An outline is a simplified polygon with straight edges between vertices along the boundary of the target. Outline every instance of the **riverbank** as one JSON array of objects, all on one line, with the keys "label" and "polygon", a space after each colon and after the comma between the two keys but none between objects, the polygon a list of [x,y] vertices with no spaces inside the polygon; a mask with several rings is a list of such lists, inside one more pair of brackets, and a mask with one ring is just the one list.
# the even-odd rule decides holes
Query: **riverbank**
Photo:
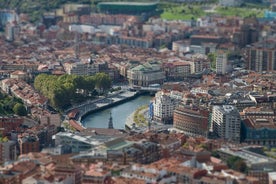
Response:
[{"label": "riverbank", "polygon": [[96,102],[88,104],[80,108],[77,109],[80,110],[78,120],[80,122],[88,115],[92,113],[106,109],[120,104],[133,99],[140,95],[142,93],[137,92],[125,91],[121,92],[120,92],[114,95],[109,95],[109,96],[96,101]]},{"label": "riverbank", "polygon": [[[126,129],[130,129],[129,130],[142,127],[147,127],[148,125],[147,123],[149,122],[144,123],[146,122],[139,123],[135,122],[135,114],[143,116],[145,118],[147,117],[148,109],[146,106],[144,109],[140,110],[138,109],[131,114],[131,115],[127,117],[125,124]],[[138,111],[140,112],[137,112]]]},{"label": "riverbank", "polygon": [[109,96],[99,98],[92,101],[88,101],[82,104],[77,105],[72,108],[66,113],[67,115],[73,112],[75,113],[74,119],[81,125],[82,125],[82,120],[87,116],[92,113],[99,111],[124,103],[133,99],[137,97],[142,94],[142,93],[134,91],[123,90],[107,95]]},{"label": "riverbank", "polygon": [[86,127],[97,128],[107,128],[110,117],[110,115],[112,116],[113,124],[115,129],[127,129],[125,125],[126,122],[128,117],[139,108],[143,106],[145,106],[149,104],[152,98],[150,95],[146,94],[140,94],[136,97],[114,106],[106,109],[91,113],[90,113],[84,118],[83,119],[81,123]]}]

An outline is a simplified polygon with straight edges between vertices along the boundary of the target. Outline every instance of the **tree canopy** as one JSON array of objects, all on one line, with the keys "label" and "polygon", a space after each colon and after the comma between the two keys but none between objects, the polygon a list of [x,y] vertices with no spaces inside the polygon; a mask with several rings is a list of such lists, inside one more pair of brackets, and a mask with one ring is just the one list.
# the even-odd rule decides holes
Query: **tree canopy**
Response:
[{"label": "tree canopy", "polygon": [[14,113],[20,116],[26,116],[27,115],[27,111],[24,105],[20,103],[16,103],[13,108]]},{"label": "tree canopy", "polygon": [[58,8],[62,5],[66,3],[75,3],[90,4],[90,0],[0,0],[0,7],[2,8],[11,9],[15,9],[20,13],[27,13],[30,17],[31,21],[35,22],[35,21],[39,20],[44,12],[51,11],[54,9]]},{"label": "tree canopy", "polygon": [[247,173],[248,168],[244,160],[241,158],[237,156],[232,156],[228,158],[226,162],[229,168],[234,169],[232,170],[237,170],[237,171],[245,173],[246,171]]},{"label": "tree canopy", "polygon": [[35,79],[34,84],[35,89],[40,92],[49,99],[51,105],[56,108],[60,110],[64,109],[73,104],[84,100],[92,94],[97,94],[94,89],[98,89],[101,92],[106,92],[111,86],[111,79],[107,74],[103,73],[98,73],[93,76],[83,76],[71,75],[65,74],[67,75],[58,76],[43,74],[38,75]]},{"label": "tree canopy", "polygon": [[[0,115],[4,115],[17,114],[14,110],[15,110],[14,108],[16,104],[20,104],[25,110],[25,108],[23,104],[22,100],[19,99],[14,97],[9,96],[0,92]],[[19,113],[18,115],[20,115]]]},{"label": "tree canopy", "polygon": [[207,56],[211,63],[211,67],[212,69],[216,69],[216,54],[214,53],[208,53],[208,55]]}]

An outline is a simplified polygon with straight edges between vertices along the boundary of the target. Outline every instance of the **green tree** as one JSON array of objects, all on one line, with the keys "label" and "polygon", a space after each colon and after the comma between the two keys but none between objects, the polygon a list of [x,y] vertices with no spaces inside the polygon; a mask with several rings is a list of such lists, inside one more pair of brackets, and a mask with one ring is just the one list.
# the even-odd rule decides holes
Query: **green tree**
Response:
[{"label": "green tree", "polygon": [[[86,76],[68,75],[68,74],[60,76],[56,76],[43,74],[37,76],[34,81],[34,88],[40,92],[49,99],[51,105],[59,110],[61,110],[71,105],[76,102],[80,102],[86,99],[89,94],[96,95],[95,91],[95,87],[103,92],[105,92],[110,89],[111,85],[111,80],[107,74],[103,73],[99,73],[93,76]],[[80,91],[82,93],[76,93]]]},{"label": "green tree", "polygon": [[211,154],[211,156],[218,158],[220,158],[220,156],[217,150],[216,151],[212,151]]},{"label": "green tree", "polygon": [[0,115],[5,115],[6,113],[4,107],[3,109],[3,104],[0,104]]},{"label": "green tree", "polygon": [[236,170],[240,172],[247,172],[248,168],[246,164],[243,159],[237,156],[232,156],[228,158],[226,162],[228,167],[234,170]]},{"label": "green tree", "polygon": [[95,77],[93,76],[87,76],[84,78],[84,82],[83,89],[85,91],[85,95],[89,94],[89,93],[91,94],[95,89]]},{"label": "green tree", "polygon": [[111,84],[111,80],[110,78],[107,74],[103,73],[97,73],[95,76],[95,84],[96,88],[100,90],[102,92],[106,92],[109,88],[110,90]]},{"label": "green tree", "polygon": [[233,169],[243,173],[246,173],[248,169],[247,165],[246,164],[243,160],[239,160],[235,162],[234,167]]},{"label": "green tree", "polygon": [[26,116],[27,114],[27,113],[26,109],[24,105],[19,103],[16,103],[13,108],[14,113],[20,116]]},{"label": "green tree", "polygon": [[212,69],[216,69],[216,54],[214,53],[208,53],[208,55],[207,56],[211,63],[211,67]]}]

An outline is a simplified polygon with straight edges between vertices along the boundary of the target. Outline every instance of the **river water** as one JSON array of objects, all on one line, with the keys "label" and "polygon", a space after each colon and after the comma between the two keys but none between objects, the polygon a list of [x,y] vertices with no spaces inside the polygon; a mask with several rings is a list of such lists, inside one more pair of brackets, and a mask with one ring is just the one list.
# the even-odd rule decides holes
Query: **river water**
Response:
[{"label": "river water", "polygon": [[153,97],[145,95],[143,95],[136,97],[136,98],[121,104],[109,108],[104,110],[89,114],[82,120],[82,124],[86,127],[99,128],[108,128],[108,124],[110,116],[110,112],[111,112],[113,120],[113,125],[115,129],[125,129],[125,123],[128,116],[141,106],[148,105]]}]

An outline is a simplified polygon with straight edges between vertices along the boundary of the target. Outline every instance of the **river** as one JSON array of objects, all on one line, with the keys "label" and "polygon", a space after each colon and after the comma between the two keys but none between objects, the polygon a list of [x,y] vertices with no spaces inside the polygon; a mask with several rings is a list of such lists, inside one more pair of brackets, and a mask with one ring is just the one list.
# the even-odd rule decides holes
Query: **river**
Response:
[{"label": "river", "polygon": [[128,116],[141,106],[146,105],[148,105],[153,97],[151,96],[145,95],[141,95],[136,98],[126,102],[110,108],[87,115],[82,121],[82,123],[85,127],[100,128],[108,128],[108,123],[110,116],[110,112],[111,112],[113,120],[113,125],[115,129],[125,129],[125,123]]}]

